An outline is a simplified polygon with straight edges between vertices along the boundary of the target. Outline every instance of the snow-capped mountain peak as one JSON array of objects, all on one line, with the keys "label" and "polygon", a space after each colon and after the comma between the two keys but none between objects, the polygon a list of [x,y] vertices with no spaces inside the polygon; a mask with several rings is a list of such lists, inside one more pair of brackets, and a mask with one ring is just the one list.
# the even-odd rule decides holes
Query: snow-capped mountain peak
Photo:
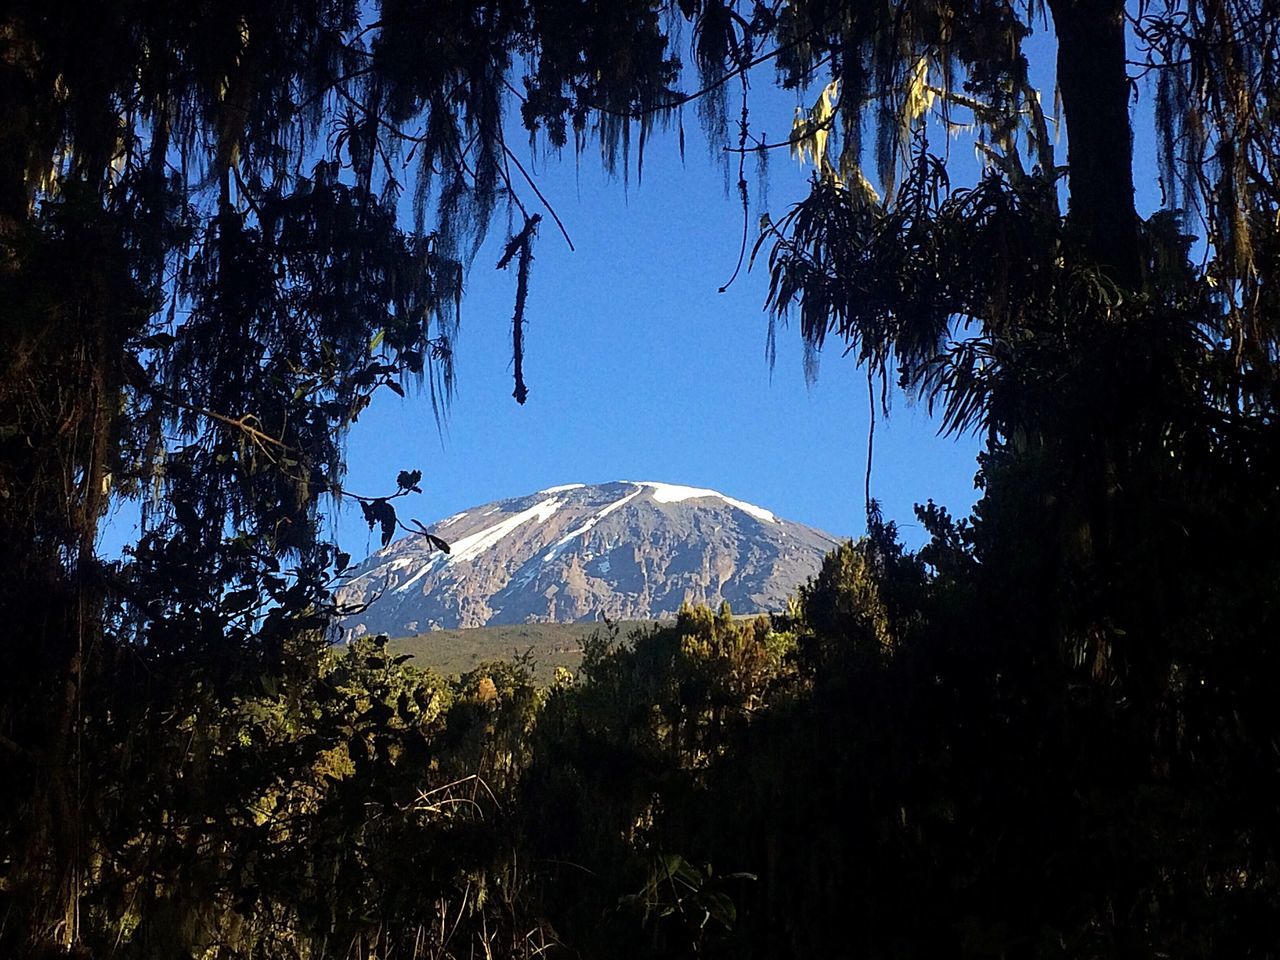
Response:
[{"label": "snow-capped mountain peak", "polygon": [[839,541],[827,534],[776,517],[771,511],[713,490],[654,481],[617,481],[600,484],[569,483],[469,509],[432,524],[426,529],[451,543],[450,554],[433,549],[425,537],[409,536],[374,554],[357,568],[336,595],[339,604],[366,608],[342,622],[347,637],[375,631],[401,635],[438,628],[538,621],[594,620],[600,617],[646,619],[673,615],[684,601],[717,605],[726,598],[738,613],[781,608],[788,594],[817,569],[822,557]]}]

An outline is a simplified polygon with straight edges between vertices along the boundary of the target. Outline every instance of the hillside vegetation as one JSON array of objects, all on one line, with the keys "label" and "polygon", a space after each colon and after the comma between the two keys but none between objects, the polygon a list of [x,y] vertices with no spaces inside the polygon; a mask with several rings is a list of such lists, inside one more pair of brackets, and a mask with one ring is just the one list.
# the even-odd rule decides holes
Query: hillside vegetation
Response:
[{"label": "hillside vegetation", "polygon": [[[395,655],[409,654],[415,666],[429,668],[446,675],[467,673],[485,661],[526,657],[535,678],[541,682],[549,682],[558,667],[576,671],[582,662],[584,644],[596,633],[609,633],[610,626],[602,622],[583,623],[540,623],[432,631],[388,640],[388,649]],[[625,635],[649,625],[652,621],[620,621],[612,626]]]}]

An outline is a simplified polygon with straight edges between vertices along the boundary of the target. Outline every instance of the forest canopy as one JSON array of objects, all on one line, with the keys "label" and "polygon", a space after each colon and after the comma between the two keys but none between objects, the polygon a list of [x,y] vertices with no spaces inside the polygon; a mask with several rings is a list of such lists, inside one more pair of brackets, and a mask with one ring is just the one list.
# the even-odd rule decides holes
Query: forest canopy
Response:
[{"label": "forest canopy", "polygon": [[[1270,0],[891,0],[520,0],[15,3],[0,12],[0,604],[9,631],[0,678],[0,756],[4,757],[0,944],[9,955],[276,956],[607,953],[600,929],[662,955],[725,952],[1004,956],[1271,955],[1277,893],[1276,726],[1277,340],[1280,12]],[[768,271],[767,309],[815,352],[834,344],[863,364],[875,404],[897,389],[924,400],[945,430],[979,433],[981,502],[966,520],[921,505],[930,544],[910,554],[867,496],[867,537],[833,555],[787,619],[748,628],[692,610],[676,628],[593,653],[582,676],[536,695],[517,663],[450,683],[392,663],[381,649],[327,650],[331,586],[351,561],[325,533],[323,504],[353,499],[386,542],[401,528],[395,501],[420,490],[421,474],[405,469],[382,492],[345,489],[342,438],[377,392],[422,385],[438,409],[449,399],[465,269],[496,222],[509,223],[501,264],[513,267],[513,396],[522,404],[524,316],[536,242],[561,226],[530,172],[528,149],[580,153],[592,145],[624,176],[655,136],[683,139],[686,109],[730,161],[745,214],[741,256]],[[750,224],[746,162],[791,151],[812,167],[810,194],[781,217]],[[1134,83],[1152,88],[1161,208],[1144,219],[1134,204]],[[103,562],[93,548],[106,508],[121,497],[142,503],[143,533],[121,562]],[[792,89],[807,102],[786,138],[767,143],[752,118],[752,84]],[[1038,31],[1057,45],[1056,91],[1032,86],[1027,49]],[[959,134],[986,158],[974,183],[953,182],[946,149]]]}]

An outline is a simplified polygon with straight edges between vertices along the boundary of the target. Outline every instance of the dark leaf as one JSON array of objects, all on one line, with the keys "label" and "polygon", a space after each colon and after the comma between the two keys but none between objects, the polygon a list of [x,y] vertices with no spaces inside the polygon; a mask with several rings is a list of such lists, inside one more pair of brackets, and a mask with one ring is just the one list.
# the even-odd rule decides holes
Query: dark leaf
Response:
[{"label": "dark leaf", "polygon": [[140,346],[145,349],[156,350],[162,350],[172,345],[176,339],[173,334],[162,331],[145,338],[140,342]]},{"label": "dark leaf", "polygon": [[384,497],[368,501],[361,501],[362,512],[371,531],[376,523],[381,529],[381,543],[383,547],[387,546],[393,537],[396,526],[397,516],[394,507]]},{"label": "dark leaf", "polygon": [[251,587],[231,592],[224,597],[223,608],[230,612],[238,612],[250,608],[258,596],[258,591]]}]

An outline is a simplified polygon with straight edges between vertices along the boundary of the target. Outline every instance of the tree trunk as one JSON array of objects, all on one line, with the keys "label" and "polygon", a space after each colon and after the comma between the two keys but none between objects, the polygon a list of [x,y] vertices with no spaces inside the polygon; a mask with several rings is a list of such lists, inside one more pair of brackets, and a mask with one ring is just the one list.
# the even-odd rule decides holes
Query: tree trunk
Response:
[{"label": "tree trunk", "polygon": [[1058,42],[1058,77],[1068,134],[1069,202],[1068,220],[1085,263],[1098,265],[1123,287],[1136,288],[1141,278],[1132,163],[1132,134],[1129,113],[1130,88],[1126,70],[1124,0],[1050,0]]}]

